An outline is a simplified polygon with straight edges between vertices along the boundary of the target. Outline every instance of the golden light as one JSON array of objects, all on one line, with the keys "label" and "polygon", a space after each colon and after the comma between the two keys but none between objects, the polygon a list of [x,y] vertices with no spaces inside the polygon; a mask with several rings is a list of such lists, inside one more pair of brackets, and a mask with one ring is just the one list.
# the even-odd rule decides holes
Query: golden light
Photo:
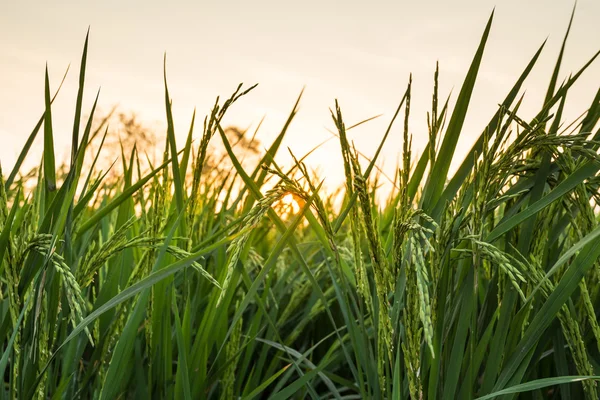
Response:
[{"label": "golden light", "polygon": [[282,212],[282,213],[289,214],[295,214],[299,212],[300,210],[300,206],[292,193],[287,193],[287,194],[283,196],[279,202],[281,206]]}]

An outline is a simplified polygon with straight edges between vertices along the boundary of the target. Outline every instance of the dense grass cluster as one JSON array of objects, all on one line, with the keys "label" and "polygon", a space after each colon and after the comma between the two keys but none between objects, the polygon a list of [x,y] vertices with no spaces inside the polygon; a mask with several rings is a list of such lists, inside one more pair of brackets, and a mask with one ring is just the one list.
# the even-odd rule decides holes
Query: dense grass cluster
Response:
[{"label": "dense grass cluster", "polygon": [[[596,308],[600,305],[600,228],[597,212],[600,162],[600,90],[580,119],[566,125],[562,115],[570,88],[598,54],[560,85],[558,75],[564,44],[538,114],[531,121],[520,118],[522,85],[535,66],[544,45],[535,54],[454,174],[450,170],[491,25],[491,17],[453,108],[439,99],[436,67],[431,111],[428,115],[429,145],[419,157],[412,153],[409,120],[412,86],[408,86],[373,159],[361,163],[338,104],[331,110],[347,177],[340,206],[298,156],[287,171],[273,161],[297,109],[297,102],[284,128],[254,168],[244,165],[221,125],[226,111],[251,90],[240,87],[225,103],[218,100],[199,130],[193,120],[184,147],[177,147],[165,75],[165,101],[168,130],[163,163],[154,166],[134,149],[122,153],[122,180],[108,179],[95,161],[104,150],[88,146],[92,139],[112,134],[104,127],[93,127],[94,106],[86,123],[81,120],[88,40],[82,57],[70,164],[58,169],[54,157],[50,83],[46,73],[45,110],[9,175],[0,175],[0,281],[1,399],[53,398],[314,399],[450,399],[491,398],[504,393],[509,398],[599,398],[600,334]],[[404,137],[401,160],[391,196],[380,205],[375,202],[380,175],[374,165],[396,119],[403,120]],[[20,167],[38,133],[43,131],[44,155],[37,173],[21,176]],[[220,138],[233,168],[216,173],[205,168],[212,156],[209,143]],[[292,195],[301,208],[295,214],[281,211],[281,198]]]}]

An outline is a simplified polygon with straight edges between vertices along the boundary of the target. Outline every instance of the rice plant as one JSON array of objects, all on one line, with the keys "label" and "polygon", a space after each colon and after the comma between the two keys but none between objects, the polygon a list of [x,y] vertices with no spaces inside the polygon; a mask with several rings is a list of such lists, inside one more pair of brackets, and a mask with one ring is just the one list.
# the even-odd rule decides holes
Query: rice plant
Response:
[{"label": "rice plant", "polygon": [[[456,171],[451,170],[492,23],[491,15],[453,108],[439,96],[438,84],[444,72],[435,66],[431,110],[427,115],[429,143],[421,155],[413,151],[410,106],[414,87],[411,78],[374,157],[364,163],[350,138],[340,103],[336,100],[330,112],[344,163],[345,187],[328,194],[300,156],[292,153],[293,164],[285,168],[274,160],[301,101],[300,95],[280,133],[255,166],[242,162],[240,149],[227,136],[222,121],[228,110],[252,95],[252,87],[240,87],[224,101],[218,97],[199,129],[193,114],[185,146],[178,148],[165,69],[164,83],[167,136],[161,164],[152,164],[134,147],[120,151],[121,179],[109,176],[110,167],[96,163],[104,148],[90,146],[91,139],[111,135],[109,128],[93,126],[95,108],[83,111],[88,38],[82,54],[69,163],[56,165],[51,106],[61,87],[54,92],[46,70],[45,109],[8,175],[0,174],[0,315],[2,399],[113,399],[117,398],[250,399],[378,399],[599,398],[600,329],[595,308],[600,305],[600,226],[597,206],[600,180],[600,87],[590,107],[575,121],[563,120],[568,91],[600,53],[560,83],[559,74],[565,47],[563,42],[544,100],[534,118],[525,120],[520,112],[525,81],[535,67],[544,45],[534,54]],[[376,202],[381,176],[375,164],[397,119],[403,121],[403,145],[392,194],[385,202]],[[233,170],[211,171],[209,144],[220,141]],[[45,148],[38,169],[24,174],[22,163],[38,135]],[[295,202],[296,210],[281,212],[282,199]]]}]

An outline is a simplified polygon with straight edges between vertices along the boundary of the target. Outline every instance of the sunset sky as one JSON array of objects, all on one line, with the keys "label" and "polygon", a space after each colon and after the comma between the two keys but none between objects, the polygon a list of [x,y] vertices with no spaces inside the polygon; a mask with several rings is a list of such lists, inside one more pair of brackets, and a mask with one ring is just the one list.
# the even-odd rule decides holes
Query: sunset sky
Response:
[{"label": "sunset sky", "polygon": [[[216,96],[228,97],[239,82],[260,86],[232,109],[224,125],[252,126],[267,115],[258,137],[266,146],[279,131],[302,88],[306,87],[300,110],[285,143],[299,156],[330,136],[326,128],[333,128],[328,110],[338,98],[348,125],[378,114],[384,116],[351,132],[358,149],[372,156],[405,89],[411,71],[414,85],[411,122],[415,151],[423,148],[427,137],[425,113],[429,110],[436,59],[440,61],[441,96],[457,95],[490,13],[496,6],[495,17],[459,150],[464,155],[545,37],[550,38],[538,65],[525,85],[526,98],[522,113],[526,118],[540,105],[573,7],[573,1],[487,1],[312,1],[291,2],[273,1],[174,2],[70,1],[38,2],[3,1],[0,5],[0,136],[0,160],[5,173],[12,168],[18,153],[44,109],[44,66],[48,63],[53,92],[70,62],[71,70],[53,109],[57,159],[62,161],[68,153],[77,87],[78,71],[86,30],[91,27],[84,111],[88,113],[97,89],[101,87],[100,106],[105,112],[118,103],[123,111],[135,111],[148,123],[164,128],[163,54],[167,52],[167,70],[177,135],[182,145],[195,106],[201,117],[209,112]],[[600,0],[579,0],[560,80],[583,65],[600,47]],[[569,94],[567,116],[573,118],[588,107],[600,83],[600,62],[595,62]],[[311,167],[320,168],[330,185],[336,185],[342,175],[338,143],[332,140],[306,160]],[[401,123],[397,124],[383,154],[384,169],[391,173],[401,144]],[[41,134],[28,160],[29,166],[38,164],[42,146]]]}]

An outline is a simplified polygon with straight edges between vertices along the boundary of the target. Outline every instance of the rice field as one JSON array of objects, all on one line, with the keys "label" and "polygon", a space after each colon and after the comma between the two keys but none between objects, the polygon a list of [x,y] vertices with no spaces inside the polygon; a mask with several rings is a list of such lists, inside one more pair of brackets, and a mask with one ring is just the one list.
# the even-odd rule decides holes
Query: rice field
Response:
[{"label": "rice field", "polygon": [[[121,150],[119,179],[110,178],[110,169],[97,162],[107,150],[101,145],[111,132],[105,124],[93,124],[95,109],[82,110],[85,87],[87,37],[82,55],[69,163],[60,166],[55,159],[52,103],[60,88],[45,75],[45,109],[33,129],[15,165],[0,172],[0,339],[2,343],[0,399],[492,399],[598,399],[600,372],[600,328],[596,308],[600,308],[600,229],[598,209],[600,177],[600,88],[589,88],[596,93],[592,104],[574,122],[563,118],[569,90],[599,54],[564,79],[559,75],[564,43],[547,86],[547,93],[534,118],[524,120],[519,112],[528,76],[534,73],[543,43],[503,99],[494,99],[500,106],[457,169],[451,169],[492,23],[491,16],[463,83],[452,101],[438,93],[439,69],[434,68],[427,148],[421,153],[413,152],[410,107],[413,90],[411,79],[385,132],[375,156],[365,162],[349,139],[345,114],[336,100],[330,113],[344,164],[345,186],[333,194],[322,189],[322,180],[304,164],[305,154],[293,154],[294,163],[284,168],[274,160],[301,101],[297,102],[277,137],[253,166],[243,162],[241,149],[226,133],[222,121],[228,110],[251,100],[253,87],[241,87],[225,100],[219,97],[204,119],[193,117],[185,143],[177,143],[166,76],[164,84],[167,131],[161,163],[152,163],[135,148]],[[376,202],[382,176],[376,162],[393,126],[401,126],[404,140],[391,196]],[[31,174],[21,170],[34,140],[43,140],[43,159]],[[212,143],[222,145],[232,169],[211,171]]]}]

